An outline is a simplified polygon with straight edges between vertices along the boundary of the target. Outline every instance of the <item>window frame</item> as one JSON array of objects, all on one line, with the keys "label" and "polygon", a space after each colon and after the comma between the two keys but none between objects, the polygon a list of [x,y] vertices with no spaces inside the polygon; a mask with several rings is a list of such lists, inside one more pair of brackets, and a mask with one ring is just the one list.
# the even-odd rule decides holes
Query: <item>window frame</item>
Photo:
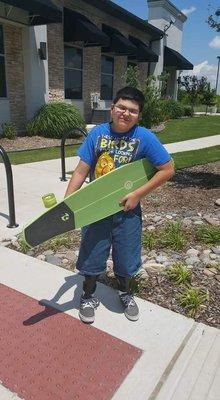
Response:
[{"label": "window frame", "polygon": [[[115,67],[115,60],[113,56],[110,56],[102,53],[101,56],[101,69],[100,86],[100,99],[106,101],[104,100],[109,101],[113,100],[114,81]],[[102,98],[101,90],[102,84],[102,76],[111,76],[112,78],[111,99],[106,99]],[[111,59],[113,63],[113,70],[112,74],[104,72],[102,72],[102,59],[103,57]]]},{"label": "window frame", "polygon": [[[65,99],[70,100],[83,100],[83,70],[84,62],[83,51],[83,47],[73,45],[64,42],[64,91]],[[65,72],[66,70],[71,71],[80,71],[81,73],[81,97],[79,98],[72,98],[66,97],[66,90],[65,83],[66,85],[65,78]],[[66,67],[65,64],[65,48],[69,47],[67,48],[73,48],[81,51],[81,64],[82,68],[70,67]]]},{"label": "window frame", "polygon": [[1,96],[1,92],[0,95],[0,99],[7,99],[7,87],[6,70],[6,60],[5,53],[4,36],[4,31],[3,26],[4,25],[0,24],[0,29],[2,29],[2,36],[3,44],[2,42],[3,53],[0,53],[0,58],[4,59],[3,60],[4,70],[4,78],[3,76],[4,82],[3,81],[5,88],[5,96]]}]

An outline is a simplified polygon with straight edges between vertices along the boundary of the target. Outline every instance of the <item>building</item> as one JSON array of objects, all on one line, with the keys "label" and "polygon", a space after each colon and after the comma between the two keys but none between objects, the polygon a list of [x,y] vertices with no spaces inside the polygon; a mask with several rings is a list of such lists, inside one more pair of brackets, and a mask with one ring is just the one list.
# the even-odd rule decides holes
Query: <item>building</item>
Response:
[{"label": "building", "polygon": [[137,65],[143,82],[149,74],[159,75],[164,71],[169,71],[169,81],[167,87],[167,96],[176,98],[178,71],[193,68],[192,64],[181,55],[182,32],[186,16],[179,11],[169,0],[147,0],[149,9],[149,21],[142,20],[109,0],[0,0],[0,124],[11,121],[15,123],[19,131],[24,131],[26,122],[32,118],[42,105],[52,99],[61,99],[77,105],[87,122],[91,122],[96,108],[108,109],[114,95],[119,88],[125,85],[125,74],[128,64]]}]

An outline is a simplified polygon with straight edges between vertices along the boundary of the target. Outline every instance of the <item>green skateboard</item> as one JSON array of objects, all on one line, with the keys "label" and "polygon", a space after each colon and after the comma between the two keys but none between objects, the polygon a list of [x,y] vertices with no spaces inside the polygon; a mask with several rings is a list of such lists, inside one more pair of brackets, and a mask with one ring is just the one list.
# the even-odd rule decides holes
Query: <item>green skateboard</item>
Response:
[{"label": "green skateboard", "polygon": [[145,158],[122,166],[105,175],[98,178],[67,197],[62,201],[51,208],[26,226],[23,231],[23,236],[25,241],[28,246],[33,247],[38,245],[56,236],[74,229],[80,228],[100,220],[106,217],[114,214],[122,210],[123,206],[119,204],[120,199],[129,193],[135,190],[144,184],[155,174],[156,170]]}]

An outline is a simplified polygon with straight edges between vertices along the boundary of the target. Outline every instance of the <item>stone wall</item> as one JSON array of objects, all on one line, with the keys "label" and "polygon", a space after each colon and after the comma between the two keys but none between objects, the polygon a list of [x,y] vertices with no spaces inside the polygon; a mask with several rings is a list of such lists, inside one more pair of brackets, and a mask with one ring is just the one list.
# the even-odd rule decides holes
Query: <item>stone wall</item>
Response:
[{"label": "stone wall", "polygon": [[47,26],[47,30],[48,38],[47,36],[48,44],[48,63],[49,85],[49,99],[59,100],[60,99],[64,99],[64,56],[63,33],[63,28],[62,24],[52,24]]},{"label": "stone wall", "polygon": [[[63,50],[63,45],[62,40],[63,36],[61,24],[57,25],[51,24],[48,28],[48,49],[50,98],[64,98],[64,73]],[[89,48],[83,47],[83,89],[84,115],[87,122],[91,122],[91,113],[92,113],[90,97],[91,92],[100,92],[101,72],[101,47],[91,47]],[[56,2],[60,5],[76,11],[84,15],[92,21],[97,27],[101,29],[103,23],[117,28],[123,34],[128,38],[129,34],[137,37],[147,43],[149,42],[150,38],[148,34],[109,15],[104,12],[99,10],[80,0],[61,0]],[[127,56],[114,56],[114,72],[113,95],[118,90],[125,85],[125,73],[127,66]],[[146,78],[148,73],[148,63],[139,63],[141,85]],[[71,43],[73,46],[76,45],[80,47],[80,43]]]},{"label": "stone wall", "polygon": [[3,25],[4,32],[5,54],[6,70],[7,92],[7,97],[10,103],[11,122],[15,123],[15,124],[19,132],[25,129],[26,114],[25,109],[25,105],[24,66],[23,59],[22,36],[22,28],[17,26],[8,24]]}]

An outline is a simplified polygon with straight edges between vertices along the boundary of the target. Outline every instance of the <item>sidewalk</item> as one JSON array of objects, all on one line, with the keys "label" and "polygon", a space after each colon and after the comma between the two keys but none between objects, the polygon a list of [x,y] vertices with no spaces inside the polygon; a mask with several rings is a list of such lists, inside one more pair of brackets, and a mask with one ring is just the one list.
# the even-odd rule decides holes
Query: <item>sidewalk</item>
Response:
[{"label": "sidewalk", "polygon": [[[78,307],[82,286],[82,277],[72,272],[0,246],[0,289],[1,295],[0,330],[0,352],[1,356],[0,371],[0,400],[19,399],[32,400],[100,400],[219,400],[220,386],[220,331],[138,298],[141,316],[138,322],[132,323],[124,317],[116,291],[98,283],[97,294],[102,302],[97,310],[95,323],[90,327],[78,321]],[[0,240],[16,235],[28,221],[44,210],[41,200],[41,195],[49,191],[54,192],[59,200],[63,197],[67,182],[60,182],[60,159],[43,162],[12,166],[15,190],[16,218],[19,227],[15,229],[6,228],[8,212],[4,166],[0,164],[0,193],[1,197],[0,230]],[[220,144],[220,135],[198,140],[166,145],[170,152],[190,150],[195,146],[201,148]],[[66,159],[67,171],[73,169],[77,162],[77,157]],[[37,303],[42,299],[47,299],[47,302]]]}]

